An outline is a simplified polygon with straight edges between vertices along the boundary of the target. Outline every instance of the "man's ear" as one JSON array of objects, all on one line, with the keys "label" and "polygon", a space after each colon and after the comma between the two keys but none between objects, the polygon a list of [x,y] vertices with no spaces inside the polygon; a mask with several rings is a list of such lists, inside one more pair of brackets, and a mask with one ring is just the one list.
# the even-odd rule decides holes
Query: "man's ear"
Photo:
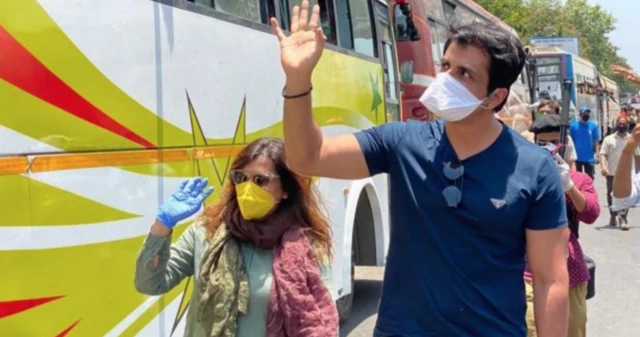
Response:
[{"label": "man's ear", "polygon": [[495,90],[490,95],[490,100],[488,105],[490,109],[495,111],[496,107],[500,105],[508,99],[509,91],[508,89],[504,88],[499,88]]}]

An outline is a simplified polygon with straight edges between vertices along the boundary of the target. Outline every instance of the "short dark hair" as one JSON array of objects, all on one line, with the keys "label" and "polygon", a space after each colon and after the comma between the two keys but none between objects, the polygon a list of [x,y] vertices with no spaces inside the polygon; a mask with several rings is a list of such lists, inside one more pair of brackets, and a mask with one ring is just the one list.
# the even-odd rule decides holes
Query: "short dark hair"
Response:
[{"label": "short dark hair", "polygon": [[[490,60],[489,69],[489,81],[487,91],[490,92],[498,88],[505,88],[510,91],[510,87],[516,82],[522,71],[526,60],[526,56],[523,45],[517,37],[500,26],[492,22],[475,22],[458,26],[452,25],[449,28],[449,33],[447,41],[445,43],[443,53],[445,53],[450,45],[454,43],[461,46],[473,46],[482,50],[488,55]],[[506,103],[507,99],[506,99],[493,110],[500,111]]]},{"label": "short dark hair", "polygon": [[551,100],[551,97],[548,91],[546,90],[544,90],[540,92],[539,97],[542,99]]},{"label": "short dark hair", "polygon": [[549,107],[553,109],[554,109],[555,113],[558,114],[560,113],[560,106],[558,102],[554,100],[546,99],[541,99],[537,108],[538,112],[541,108],[545,107]]},{"label": "short dark hair", "polygon": [[549,114],[541,118],[536,120],[530,128],[529,131],[536,135],[541,133],[560,132],[562,124],[561,121],[561,116],[558,114]]}]

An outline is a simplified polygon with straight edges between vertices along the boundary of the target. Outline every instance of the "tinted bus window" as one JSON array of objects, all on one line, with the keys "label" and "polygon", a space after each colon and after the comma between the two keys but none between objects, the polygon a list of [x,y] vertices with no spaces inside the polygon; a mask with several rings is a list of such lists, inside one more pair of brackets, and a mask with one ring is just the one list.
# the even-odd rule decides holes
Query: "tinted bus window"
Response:
[{"label": "tinted bus window", "polygon": [[[320,6],[320,16],[323,32],[327,38],[327,42],[334,44],[336,44],[336,35],[332,12],[329,6],[329,0],[309,0],[309,7],[311,11],[313,6],[317,4]],[[300,6],[303,0],[281,0],[280,5],[282,16],[287,18],[287,23],[285,27],[288,30],[290,26],[289,19],[290,21],[290,10],[295,6]]]},{"label": "tinted bus window", "polygon": [[399,5],[396,5],[394,10],[395,14],[396,37],[396,41],[405,41],[410,39],[409,32],[408,34],[407,16],[404,15]]},{"label": "tinted bus window", "polygon": [[218,11],[257,22],[262,22],[262,13],[260,4],[260,0],[189,0],[192,2],[209,7],[212,7]]},{"label": "tinted bus window", "polygon": [[257,22],[261,22],[260,0],[215,0],[214,4],[214,8],[219,11],[251,20]]},{"label": "tinted bus window", "polygon": [[349,0],[349,8],[351,15],[351,20],[353,36],[353,43],[355,51],[372,57],[376,57],[376,51],[372,25],[371,10],[369,6],[369,0]]}]

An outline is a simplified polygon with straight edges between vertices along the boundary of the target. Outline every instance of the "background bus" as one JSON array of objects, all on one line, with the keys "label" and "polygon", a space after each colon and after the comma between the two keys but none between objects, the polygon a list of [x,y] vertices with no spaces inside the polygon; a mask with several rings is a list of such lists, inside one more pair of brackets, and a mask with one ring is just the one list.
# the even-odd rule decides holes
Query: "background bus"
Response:
[{"label": "background bus", "polygon": [[[419,98],[440,70],[442,55],[447,36],[447,28],[450,23],[468,23],[476,21],[492,21],[503,27],[517,37],[519,36],[515,30],[472,0],[394,0],[391,4],[408,3],[412,9],[413,20],[421,37],[420,41],[414,41],[402,36],[396,36],[401,75],[402,101],[403,107],[402,120],[410,119],[429,120],[433,117],[419,101]],[[526,75],[524,70],[519,79],[512,87],[513,102],[520,102],[526,104],[530,101]],[[399,16],[400,12],[395,11],[395,25],[402,27],[404,18]],[[410,64],[413,64],[413,74],[408,69]],[[400,28],[395,32],[402,32]]]},{"label": "background bus", "polygon": [[[0,271],[0,330],[3,336],[182,336],[185,314],[193,284],[190,278],[162,297],[137,294],[132,281],[136,256],[160,205],[186,177],[206,176],[218,192],[226,181],[231,160],[249,142],[262,136],[282,136],[282,89],[284,82],[278,43],[267,24],[268,17],[277,16],[285,30],[289,25],[288,9],[300,0],[170,1],[24,0],[0,2],[0,143]],[[387,3],[379,0],[319,0],[328,44],[314,74],[313,113],[325,134],[344,134],[399,119],[396,55]],[[333,234],[332,292],[343,318],[349,315],[354,265],[384,265],[387,253],[389,229],[387,176],[382,175],[357,181],[318,179]],[[177,239],[193,219],[175,227],[172,239]]]},{"label": "background bus", "polygon": [[603,89],[602,101],[603,119],[603,128],[607,128],[603,134],[609,134],[615,127],[616,120],[621,112],[620,104],[619,89],[617,83],[611,79],[604,76],[600,76],[601,81],[601,85]]},{"label": "background bus", "polygon": [[571,106],[570,117],[571,121],[575,121],[578,116],[578,110],[584,106],[588,107],[591,111],[591,120],[600,126],[606,125],[603,115],[598,106],[597,94],[600,87],[597,68],[593,63],[576,55],[566,52],[554,47],[546,48],[534,48],[533,54],[536,59],[537,79],[537,87],[539,91],[548,91],[551,97],[560,100],[562,99],[562,82],[566,79],[572,79],[574,84],[571,89]]}]

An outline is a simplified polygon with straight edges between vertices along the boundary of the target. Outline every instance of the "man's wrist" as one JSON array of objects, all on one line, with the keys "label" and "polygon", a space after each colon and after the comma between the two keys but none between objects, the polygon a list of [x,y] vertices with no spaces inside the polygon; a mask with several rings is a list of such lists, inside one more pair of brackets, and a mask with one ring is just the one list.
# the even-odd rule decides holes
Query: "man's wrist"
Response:
[{"label": "man's wrist", "polygon": [[309,91],[312,85],[311,80],[311,76],[287,76],[285,86],[284,95],[295,95]]},{"label": "man's wrist", "polygon": [[624,155],[633,156],[635,152],[636,148],[636,146],[633,146],[625,145],[622,152],[623,152]]}]

